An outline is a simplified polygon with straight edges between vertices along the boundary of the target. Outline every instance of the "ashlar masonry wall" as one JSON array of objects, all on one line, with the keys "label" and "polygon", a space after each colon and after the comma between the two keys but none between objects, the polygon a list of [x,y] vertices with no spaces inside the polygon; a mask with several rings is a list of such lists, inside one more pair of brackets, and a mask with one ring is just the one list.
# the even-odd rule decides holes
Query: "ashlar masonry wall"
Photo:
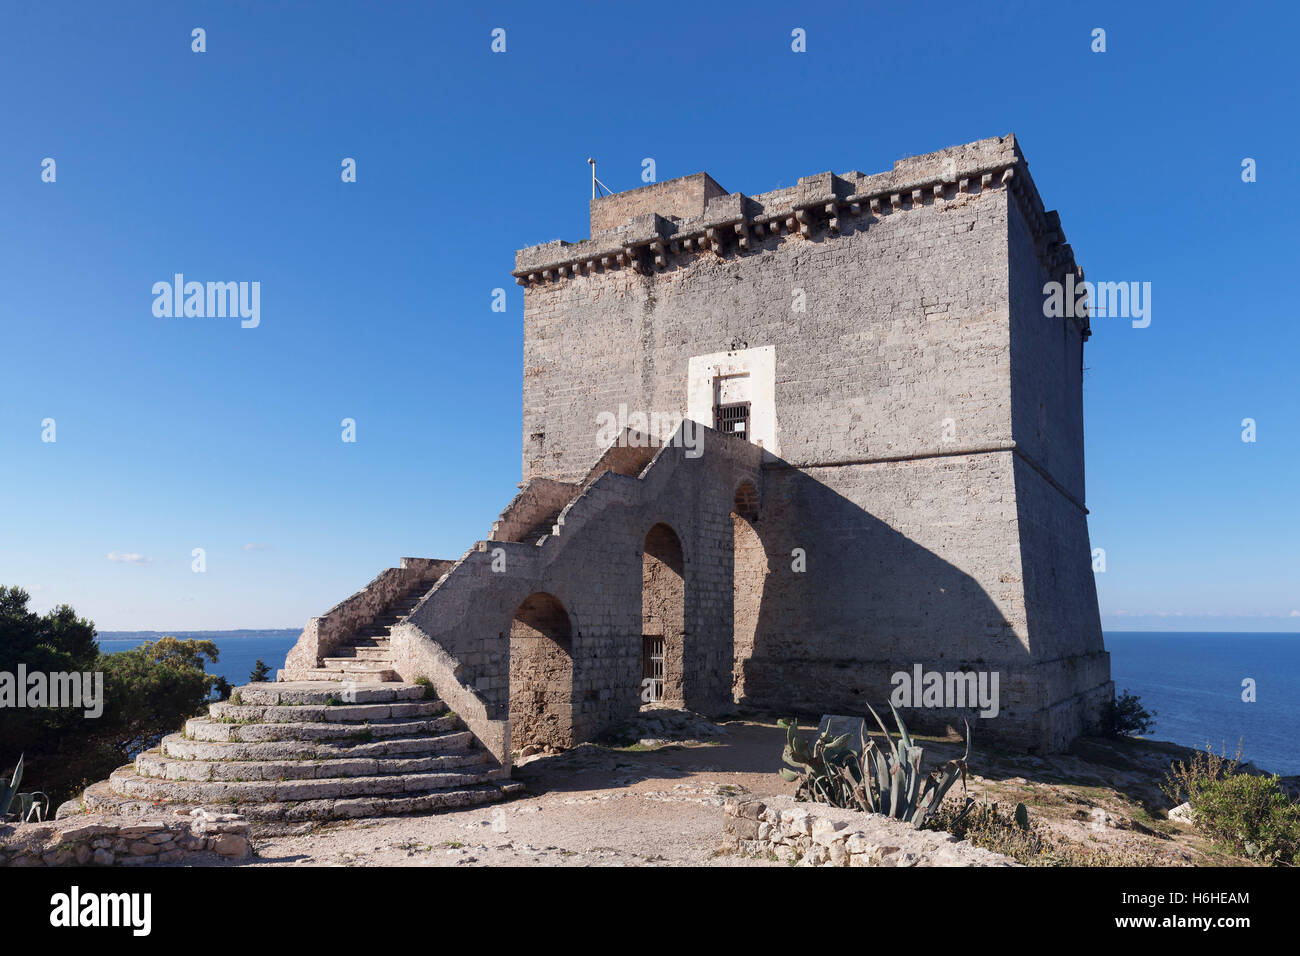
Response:
[{"label": "ashlar masonry wall", "polygon": [[949,726],[969,717],[980,731],[1034,749],[1062,748],[1094,719],[1111,689],[1096,607],[1083,502],[1081,357],[1087,322],[1043,317],[1041,283],[1076,268],[1054,214],[1044,212],[1015,139],[1010,135],[904,160],[887,173],[810,176],[789,189],[749,197],[736,193],[707,198],[698,218],[625,195],[619,209],[630,218],[579,243],[552,243],[519,252],[515,274],[525,286],[523,476],[574,482],[597,454],[598,416],[621,410],[685,414],[692,357],[771,346],[775,356],[776,454],[766,453],[755,522],[763,558],[743,568],[742,653],[734,663],[736,693],[752,705],[814,714],[883,705],[894,673],[913,669],[998,671],[1002,698],[998,718],[976,721],[972,710],[934,709],[914,715],[920,725]]}]

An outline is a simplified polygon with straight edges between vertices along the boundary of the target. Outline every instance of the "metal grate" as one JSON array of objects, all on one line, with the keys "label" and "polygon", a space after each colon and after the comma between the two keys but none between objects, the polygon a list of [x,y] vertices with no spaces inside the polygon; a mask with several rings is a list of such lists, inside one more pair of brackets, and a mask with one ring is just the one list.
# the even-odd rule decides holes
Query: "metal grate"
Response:
[{"label": "metal grate", "polygon": [[[648,702],[657,702],[662,699],[664,676],[664,638],[660,635],[643,635],[642,700]],[[650,692],[649,701],[645,697],[643,691],[648,688]]]},{"label": "metal grate", "polygon": [[714,414],[715,428],[722,432],[748,441],[748,433],[750,414],[750,402],[742,403],[723,404],[715,407]]}]

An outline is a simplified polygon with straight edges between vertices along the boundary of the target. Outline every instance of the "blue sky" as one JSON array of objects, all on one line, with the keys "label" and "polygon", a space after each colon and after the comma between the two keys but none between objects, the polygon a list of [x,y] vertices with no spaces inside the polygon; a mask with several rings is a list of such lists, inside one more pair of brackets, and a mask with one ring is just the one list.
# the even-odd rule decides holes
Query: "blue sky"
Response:
[{"label": "blue sky", "polygon": [[[486,532],[520,480],[522,293],[508,275],[516,247],[587,235],[588,154],[615,191],[639,185],[642,158],[655,158],[659,180],[706,170],[728,189],[757,194],[825,170],[883,171],[899,157],[1011,131],[1019,136],[1045,203],[1055,209],[1089,278],[1152,282],[1151,327],[1097,319],[1084,364],[1092,543],[1108,552],[1099,590],[1106,627],[1300,630],[1299,416],[1295,183],[1300,182],[1294,6],[1189,4],[1148,11],[1127,3],[943,5],[693,4],[173,4],[8,4],[0,16],[0,209],[0,582],[25,585],[40,608],[67,601],[107,630],[300,627],[404,555],[456,557]],[[260,281],[262,325],[243,330],[236,319],[155,319],[151,286],[179,271],[194,279]],[[341,158],[357,159],[357,183],[340,182]],[[356,444],[340,441],[341,419],[357,420]],[[1241,182],[1242,158],[1257,160],[1258,182]],[[807,30],[807,53],[790,51],[792,29]],[[206,29],[207,53],[191,52],[192,28]],[[495,287],[507,289],[508,312],[490,311]],[[207,572],[191,572],[192,548],[206,549]],[[1242,418],[1257,420],[1258,441],[1242,442]],[[41,182],[43,158],[56,159],[57,182]],[[495,27],[506,29],[506,53],[490,52]],[[1106,29],[1106,53],[1090,51],[1095,27]],[[43,419],[55,419],[57,442],[40,441]]]}]

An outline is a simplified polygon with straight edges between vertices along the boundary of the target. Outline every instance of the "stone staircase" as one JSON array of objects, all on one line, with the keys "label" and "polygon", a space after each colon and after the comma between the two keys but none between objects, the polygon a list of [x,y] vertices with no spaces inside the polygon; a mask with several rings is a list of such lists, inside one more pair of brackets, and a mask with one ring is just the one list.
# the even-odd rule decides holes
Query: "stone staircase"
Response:
[{"label": "stone staircase", "polygon": [[409,588],[394,599],[383,612],[355,631],[347,643],[335,648],[330,656],[322,657],[315,668],[291,668],[278,671],[278,681],[312,681],[391,682],[400,679],[392,668],[390,652],[391,628],[404,620],[428,590],[428,584],[418,584]]},{"label": "stone staircase", "polygon": [[499,800],[519,786],[508,781],[508,772],[425,685],[371,680],[361,686],[319,680],[252,684],[238,688],[229,701],[211,704],[208,716],[189,719],[182,733],[167,735],[156,749],[140,754],[133,765],[123,767],[58,810],[61,818],[77,812],[156,814],[160,804],[178,809],[227,805],[245,816],[259,833],[278,832],[308,821],[407,814],[474,805]]}]

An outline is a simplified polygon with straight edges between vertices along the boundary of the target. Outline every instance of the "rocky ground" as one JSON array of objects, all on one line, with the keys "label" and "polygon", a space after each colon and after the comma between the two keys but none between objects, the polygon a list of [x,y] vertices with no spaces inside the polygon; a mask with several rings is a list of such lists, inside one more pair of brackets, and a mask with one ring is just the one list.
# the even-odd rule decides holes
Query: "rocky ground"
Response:
[{"label": "rocky ground", "polygon": [[[424,816],[304,826],[300,832],[256,840],[256,859],[245,865],[386,866],[576,866],[785,865],[769,859],[737,853],[724,837],[722,804],[728,797],[791,794],[794,787],[776,774],[785,733],[770,720],[742,720],[716,724],[695,716],[661,714],[641,718],[605,744],[586,744],[566,752],[531,754],[516,770],[516,778],[526,784],[527,794],[507,803]],[[1011,808],[1024,801],[1033,819],[1077,852],[1077,861],[1095,864],[1184,866],[1239,863],[1206,843],[1188,825],[1167,819],[1169,803],[1157,787],[1172,760],[1186,757],[1187,749],[1157,742],[1085,740],[1069,754],[1041,758],[976,749],[971,760],[970,795]],[[941,761],[960,754],[958,741],[926,738],[927,760]]]}]

